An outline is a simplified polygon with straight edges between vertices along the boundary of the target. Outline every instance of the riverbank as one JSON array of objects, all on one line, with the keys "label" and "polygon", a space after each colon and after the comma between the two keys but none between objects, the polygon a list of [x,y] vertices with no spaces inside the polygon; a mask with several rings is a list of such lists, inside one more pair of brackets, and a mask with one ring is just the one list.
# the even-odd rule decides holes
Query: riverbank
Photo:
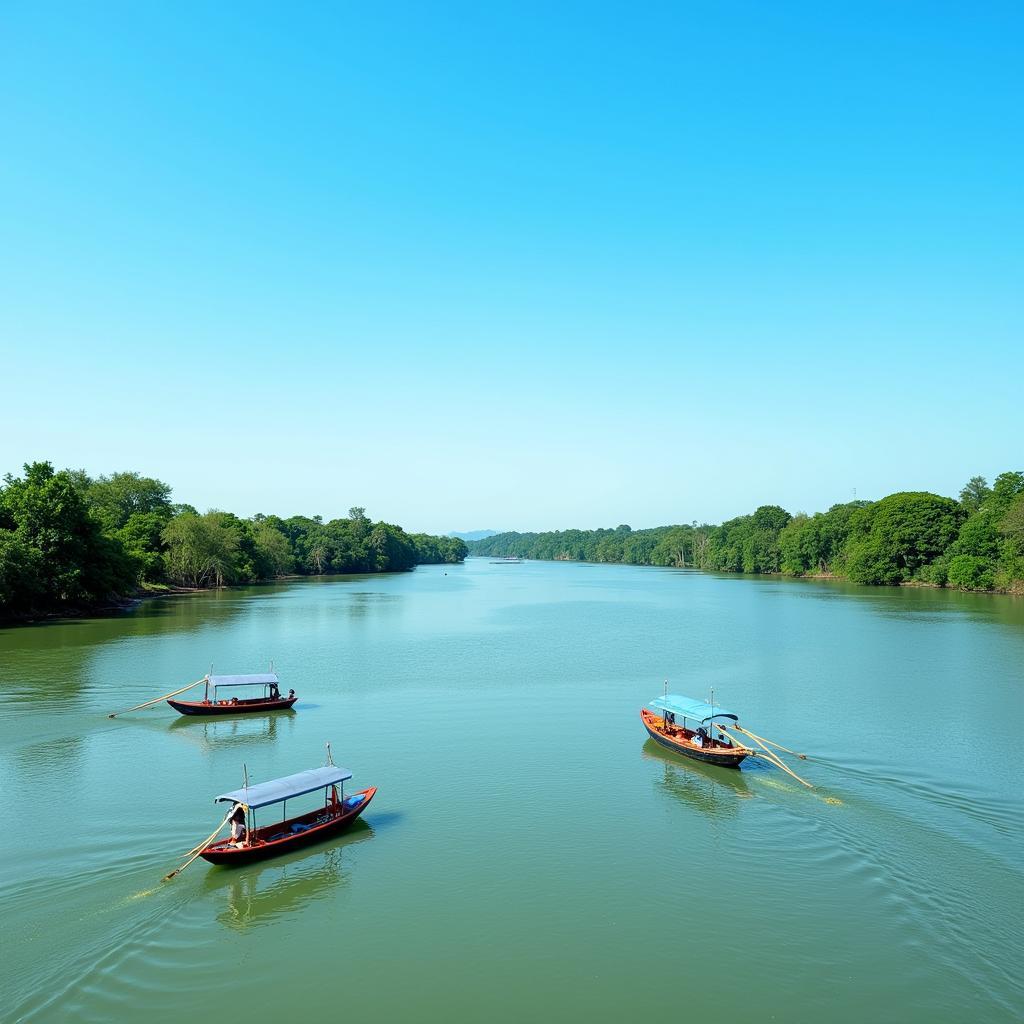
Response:
[{"label": "riverbank", "polygon": [[33,625],[119,614],[132,611],[145,602],[152,600],[200,595],[213,592],[245,589],[311,579],[331,578],[354,575],[390,575],[414,571],[417,565],[409,569],[393,570],[379,570],[363,573],[329,573],[310,575],[292,573],[276,577],[248,582],[202,587],[190,587],[172,584],[145,583],[129,594],[96,604],[68,606],[57,611],[27,613],[22,615],[0,614],[0,628]]},{"label": "riverbank", "polygon": [[674,567],[762,575],[782,574],[805,578],[841,578],[857,584],[888,587],[907,583],[983,593],[1024,594],[1024,471],[999,474],[991,488],[980,476],[970,481],[957,500],[928,492],[897,492],[875,501],[858,500],[833,506],[823,513],[792,515],[779,505],[761,505],[752,514],[737,516],[718,525],[693,523],[634,530],[629,525],[589,530],[572,529],[541,532],[506,532],[469,543],[469,553],[482,556]]},{"label": "riverbank", "polygon": [[[1019,597],[1024,596],[1024,580],[1016,580],[1011,587],[986,589],[963,587],[953,587],[946,584],[919,579],[900,580],[889,584],[866,584],[839,573],[826,572],[788,573],[779,571],[769,572],[748,572],[741,570],[706,568],[692,565],[643,563],[601,560],[586,558],[572,558],[562,555],[546,558],[522,555],[517,557],[524,561],[626,566],[644,568],[678,569],[703,573],[813,581],[818,582],[842,582],[869,589],[900,588],[942,590],[983,595]],[[488,555],[471,552],[469,557],[487,559]]]},{"label": "riverbank", "polygon": [[347,517],[324,521],[322,517],[257,515],[246,518],[214,509],[200,515],[191,505],[173,505],[168,484],[129,471],[93,479],[77,469],[56,471],[50,462],[26,463],[22,478],[7,473],[0,484],[0,620],[17,622],[118,610],[124,603],[149,596],[149,587],[168,594],[171,588],[199,589],[288,578],[291,574],[310,575],[400,571],[424,564],[461,562],[467,546],[459,539],[407,532],[400,526],[370,519],[362,507],[350,507]]}]

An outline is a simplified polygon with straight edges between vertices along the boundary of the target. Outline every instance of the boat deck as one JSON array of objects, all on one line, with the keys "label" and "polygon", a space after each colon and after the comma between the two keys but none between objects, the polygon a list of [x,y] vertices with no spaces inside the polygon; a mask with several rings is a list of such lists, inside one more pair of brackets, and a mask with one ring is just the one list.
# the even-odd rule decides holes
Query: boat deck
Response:
[{"label": "boat deck", "polygon": [[696,731],[676,725],[667,724],[662,717],[642,708],[641,717],[650,737],[666,748],[696,760],[727,767],[737,767],[750,754],[746,749],[724,743],[716,739],[707,738],[701,746],[692,741]]}]

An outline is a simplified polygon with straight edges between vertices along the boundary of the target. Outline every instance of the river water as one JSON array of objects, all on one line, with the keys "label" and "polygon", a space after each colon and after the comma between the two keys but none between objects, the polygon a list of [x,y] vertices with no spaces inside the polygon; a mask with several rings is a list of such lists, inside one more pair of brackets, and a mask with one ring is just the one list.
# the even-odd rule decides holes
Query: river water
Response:
[{"label": "river water", "polygon": [[[120,616],[0,630],[0,904],[2,1020],[180,1021],[196,1014],[261,1022],[282,1018],[412,1021],[632,1020],[692,1014],[786,1021],[998,1022],[1019,1020],[1024,1003],[1022,738],[1024,734],[1024,600],[1002,597],[568,563],[497,564],[474,558],[462,566],[422,567],[411,574],[343,577],[153,601]],[[380,787],[363,823],[342,839],[244,869],[214,868],[199,860],[169,884],[159,881],[221,818],[211,797],[241,784],[243,762],[256,782],[322,764],[326,740],[359,787]],[[661,751],[646,738],[637,712],[669,679],[671,691],[724,703],[752,729],[812,756],[796,766],[817,788],[808,791],[777,770],[748,761],[740,772],[703,767]],[[181,719],[165,705],[112,720],[105,716],[205,674],[265,671],[270,660],[300,699],[295,713],[207,722]]]}]

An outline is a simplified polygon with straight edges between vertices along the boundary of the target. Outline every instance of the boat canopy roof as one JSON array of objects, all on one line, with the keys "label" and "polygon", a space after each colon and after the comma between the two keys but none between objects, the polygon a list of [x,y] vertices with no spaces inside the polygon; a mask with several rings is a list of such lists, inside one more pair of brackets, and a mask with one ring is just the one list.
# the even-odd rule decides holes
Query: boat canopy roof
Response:
[{"label": "boat canopy roof", "polygon": [[328,786],[337,784],[352,778],[352,773],[346,769],[331,765],[297,773],[283,778],[269,781],[223,794],[215,798],[215,802],[225,802],[242,803],[251,808],[258,808],[303,795]]},{"label": "boat canopy roof", "polygon": [[738,722],[738,716],[722,708],[718,705],[712,705],[705,702],[674,694],[669,694],[651,701],[648,706],[654,709],[673,713],[679,716],[701,722],[709,721],[715,718],[728,718]]},{"label": "boat canopy roof", "polygon": [[265,673],[263,674],[241,675],[209,675],[208,680],[210,685],[218,688],[236,686],[266,685],[280,682],[276,673]]}]

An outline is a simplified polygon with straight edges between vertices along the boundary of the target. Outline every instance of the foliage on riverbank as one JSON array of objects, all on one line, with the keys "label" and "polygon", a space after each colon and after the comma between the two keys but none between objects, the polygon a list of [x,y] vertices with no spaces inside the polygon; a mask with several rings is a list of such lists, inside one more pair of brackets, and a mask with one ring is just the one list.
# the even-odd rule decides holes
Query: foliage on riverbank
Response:
[{"label": "foliage on riverbank", "polygon": [[981,477],[972,478],[956,500],[925,492],[900,492],[874,502],[858,501],[833,506],[825,513],[791,515],[779,506],[768,505],[719,525],[680,525],[635,531],[624,525],[611,529],[502,534],[469,543],[469,554],[686,567],[717,571],[843,577],[862,584],[889,585],[915,583],[983,591],[1024,592],[1024,472],[1002,473],[991,487]]},{"label": "foliage on riverbank", "polygon": [[190,506],[172,504],[170,486],[130,471],[92,479],[81,471],[55,471],[49,462],[26,464],[22,478],[7,474],[0,489],[0,617],[16,617],[93,608],[114,603],[143,585],[168,584],[196,588],[255,582],[282,576],[407,570],[418,564],[457,562],[465,557],[466,545],[458,539],[406,533],[401,527],[368,519],[363,508],[351,508],[346,518],[323,522],[321,518],[263,516],[243,519],[231,513],[212,510],[202,514]]}]

